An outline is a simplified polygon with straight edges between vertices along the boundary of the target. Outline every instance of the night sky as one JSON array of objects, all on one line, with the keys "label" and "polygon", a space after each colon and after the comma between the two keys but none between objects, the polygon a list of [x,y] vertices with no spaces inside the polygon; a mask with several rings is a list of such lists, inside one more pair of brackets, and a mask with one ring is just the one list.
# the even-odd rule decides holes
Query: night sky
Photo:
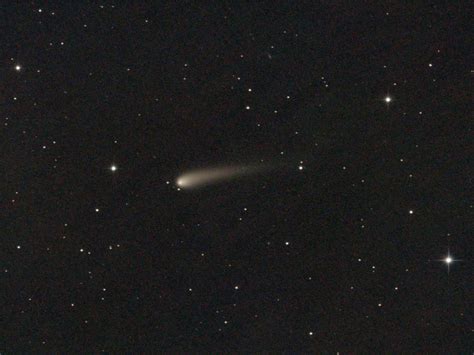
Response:
[{"label": "night sky", "polygon": [[1,5],[0,160],[1,242],[0,253],[0,351],[4,353],[193,352],[350,353],[471,353],[474,349],[473,289],[473,229],[472,4],[456,0],[438,5],[390,2],[207,2],[47,2],[27,1]]}]

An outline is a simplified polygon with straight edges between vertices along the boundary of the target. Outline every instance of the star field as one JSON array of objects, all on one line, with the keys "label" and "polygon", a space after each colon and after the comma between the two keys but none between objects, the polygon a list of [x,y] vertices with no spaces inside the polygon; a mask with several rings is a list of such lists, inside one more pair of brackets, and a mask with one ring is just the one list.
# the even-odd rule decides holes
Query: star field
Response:
[{"label": "star field", "polygon": [[10,353],[217,353],[470,353],[474,351],[473,276],[472,94],[471,28],[468,2],[433,4],[310,2],[169,2],[89,3],[81,2],[5,3],[2,18],[0,162],[3,179],[0,185],[2,233],[0,255],[0,352]]}]

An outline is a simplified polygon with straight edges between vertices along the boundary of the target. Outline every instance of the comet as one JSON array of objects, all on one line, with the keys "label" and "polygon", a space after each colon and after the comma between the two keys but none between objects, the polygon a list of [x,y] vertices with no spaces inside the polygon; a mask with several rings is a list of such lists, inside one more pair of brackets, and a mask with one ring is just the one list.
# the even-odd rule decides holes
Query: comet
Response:
[{"label": "comet", "polygon": [[176,179],[176,185],[182,189],[194,189],[234,179],[238,177],[246,176],[257,172],[263,169],[253,166],[229,166],[225,167],[220,167],[200,169],[185,172]]}]

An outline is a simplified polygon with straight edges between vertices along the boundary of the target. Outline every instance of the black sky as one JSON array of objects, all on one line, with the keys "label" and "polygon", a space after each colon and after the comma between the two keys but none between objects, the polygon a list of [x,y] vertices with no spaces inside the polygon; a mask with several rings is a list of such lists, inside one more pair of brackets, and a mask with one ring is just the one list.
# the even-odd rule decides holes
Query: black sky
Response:
[{"label": "black sky", "polygon": [[[376,2],[121,2],[113,3],[29,1],[1,6],[0,158],[1,238],[0,351],[7,353],[189,352],[354,353],[471,353],[474,349],[473,291],[472,80],[472,6],[467,2],[424,3]],[[270,172],[237,178],[194,190],[180,189],[175,178],[192,169],[253,164],[275,166]]]}]

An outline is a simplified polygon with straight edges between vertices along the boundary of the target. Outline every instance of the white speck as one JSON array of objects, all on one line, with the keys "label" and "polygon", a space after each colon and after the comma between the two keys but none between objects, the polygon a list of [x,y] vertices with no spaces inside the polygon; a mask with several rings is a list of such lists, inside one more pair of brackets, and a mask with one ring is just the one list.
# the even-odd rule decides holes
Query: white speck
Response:
[{"label": "white speck", "polygon": [[98,212],[99,212],[99,208],[96,208],[95,211]]},{"label": "white speck", "polygon": [[20,71],[22,68],[20,65],[16,65],[15,68],[16,71]]},{"label": "white speck", "polygon": [[117,166],[116,165],[112,165],[110,168],[110,170],[114,172],[115,171],[117,170]]},{"label": "white speck", "polygon": [[246,109],[249,110],[250,110],[250,106],[246,106]]},{"label": "white speck", "polygon": [[386,95],[385,100],[386,103],[390,103],[392,100],[393,99],[389,96],[387,96]]},{"label": "white speck", "polygon": [[409,210],[409,214],[413,214],[415,212],[413,210]]}]

